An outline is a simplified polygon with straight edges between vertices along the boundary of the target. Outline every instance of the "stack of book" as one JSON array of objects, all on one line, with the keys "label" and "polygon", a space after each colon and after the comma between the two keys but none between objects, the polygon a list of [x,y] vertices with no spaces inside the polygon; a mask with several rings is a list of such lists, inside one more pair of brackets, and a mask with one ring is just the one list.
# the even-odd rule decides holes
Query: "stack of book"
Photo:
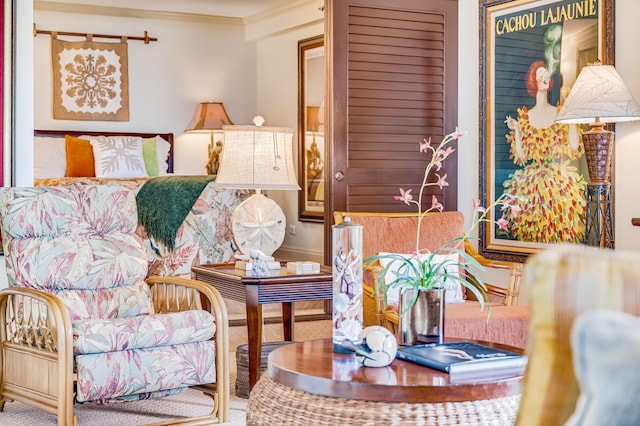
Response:
[{"label": "stack of book", "polygon": [[[253,270],[254,265],[252,261],[244,260],[239,260],[235,262],[235,269],[237,269],[245,271],[249,271]],[[270,270],[276,270],[281,269],[281,263],[277,261],[266,261],[267,267]]]},{"label": "stack of book", "polygon": [[287,271],[298,275],[305,274],[316,274],[320,272],[320,265],[318,262],[306,261],[299,261],[295,262],[287,262]]},{"label": "stack of book", "polygon": [[440,344],[427,344],[402,347],[398,349],[396,358],[408,361],[449,373],[452,380],[463,380],[467,378],[480,378],[496,376],[519,375],[523,374],[527,361],[527,357],[516,353],[471,342],[463,341],[459,342],[448,342]]}]

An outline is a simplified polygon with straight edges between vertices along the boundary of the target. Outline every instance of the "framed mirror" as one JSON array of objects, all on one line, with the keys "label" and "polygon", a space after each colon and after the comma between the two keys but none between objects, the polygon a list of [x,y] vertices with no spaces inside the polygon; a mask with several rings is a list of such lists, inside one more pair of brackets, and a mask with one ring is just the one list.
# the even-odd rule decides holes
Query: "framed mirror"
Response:
[{"label": "framed mirror", "polygon": [[324,128],[325,70],[325,60],[324,35],[298,41],[298,105],[299,109],[298,114],[299,181],[302,188],[299,199],[299,221],[323,222],[324,212],[324,159],[325,151]]}]

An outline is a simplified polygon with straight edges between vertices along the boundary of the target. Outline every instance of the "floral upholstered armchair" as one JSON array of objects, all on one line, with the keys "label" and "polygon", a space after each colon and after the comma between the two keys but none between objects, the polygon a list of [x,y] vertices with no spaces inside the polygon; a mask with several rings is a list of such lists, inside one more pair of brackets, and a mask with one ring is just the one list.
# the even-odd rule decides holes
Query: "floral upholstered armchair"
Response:
[{"label": "floral upholstered armchair", "polygon": [[41,408],[57,415],[59,425],[73,425],[78,422],[73,414],[73,402],[100,402],[144,399],[176,394],[192,386],[212,396],[212,412],[200,422],[227,422],[229,406],[229,370],[227,314],[223,301],[215,289],[197,281],[172,277],[147,278],[148,265],[141,239],[134,233],[138,222],[134,192],[120,187],[92,185],[72,185],[65,187],[0,188],[0,216],[9,287],[0,293],[0,411],[6,402],[16,400]]}]

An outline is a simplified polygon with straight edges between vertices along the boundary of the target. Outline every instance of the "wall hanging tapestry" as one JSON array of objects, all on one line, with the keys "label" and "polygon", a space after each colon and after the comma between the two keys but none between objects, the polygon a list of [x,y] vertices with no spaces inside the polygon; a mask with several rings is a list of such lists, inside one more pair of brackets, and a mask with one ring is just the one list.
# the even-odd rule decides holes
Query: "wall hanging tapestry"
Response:
[{"label": "wall hanging tapestry", "polygon": [[119,121],[129,121],[128,64],[128,49],[126,37],[118,43],[94,42],[89,35],[86,41],[68,41],[60,40],[52,33],[53,95],[53,119]]}]

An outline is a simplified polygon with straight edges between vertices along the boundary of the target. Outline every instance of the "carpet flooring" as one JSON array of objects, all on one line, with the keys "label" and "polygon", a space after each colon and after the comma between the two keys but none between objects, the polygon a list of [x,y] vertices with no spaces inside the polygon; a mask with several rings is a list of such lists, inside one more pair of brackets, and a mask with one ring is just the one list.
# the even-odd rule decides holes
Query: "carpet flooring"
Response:
[{"label": "carpet flooring", "polygon": [[[142,425],[207,414],[211,410],[212,400],[200,392],[189,390],[181,394],[170,397],[150,400],[98,405],[88,403],[75,405],[74,410],[80,426],[113,426],[120,425],[125,426]],[[21,426],[25,425],[50,426],[57,426],[57,416],[18,402],[6,403],[5,408],[0,414],[0,423],[4,426]],[[232,395],[230,407],[230,422],[223,425],[236,426],[245,425],[247,400]]]},{"label": "carpet flooring", "polygon": [[[79,426],[135,426],[206,414],[211,411],[212,403],[210,398],[197,391],[189,390],[181,394],[170,397],[150,400],[98,405],[88,403],[74,405],[74,411],[77,417]],[[19,402],[5,403],[5,408],[0,414],[0,426],[57,426],[57,419],[54,415]],[[235,349],[230,353],[231,382],[230,421],[223,425],[232,426],[242,426],[246,424],[246,409],[248,400],[235,396],[236,363],[235,348],[240,344],[246,343],[246,327],[231,327],[230,332],[230,347]],[[295,330],[295,340],[299,341],[331,336],[331,322],[327,320],[296,323]],[[267,324],[263,329],[266,342],[282,340],[282,326],[275,324]]]}]

